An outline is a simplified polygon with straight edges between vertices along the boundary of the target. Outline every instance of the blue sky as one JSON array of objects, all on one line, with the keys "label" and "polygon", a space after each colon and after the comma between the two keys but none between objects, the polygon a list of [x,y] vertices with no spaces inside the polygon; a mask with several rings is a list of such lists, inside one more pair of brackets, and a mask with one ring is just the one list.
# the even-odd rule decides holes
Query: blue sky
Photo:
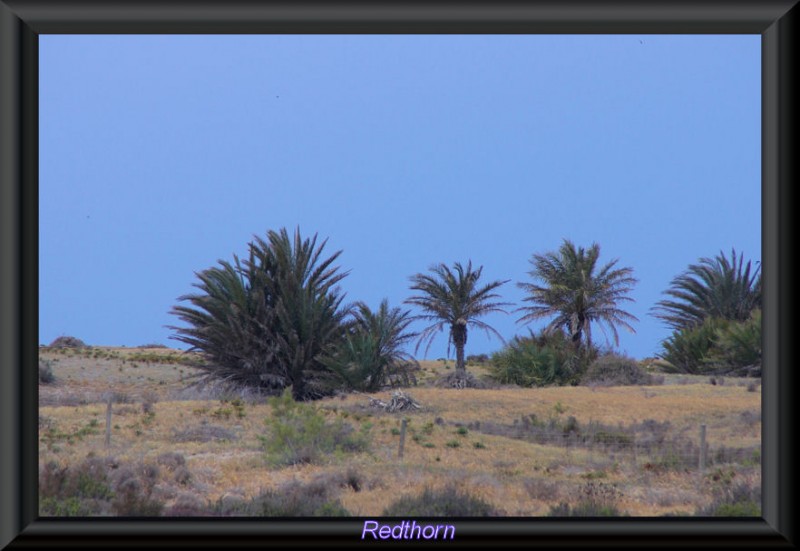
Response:
[{"label": "blue sky", "polygon": [[[639,318],[634,335],[621,330],[620,350],[638,358],[654,355],[670,332],[648,313],[672,279],[694,261],[736,248],[755,261],[761,256],[760,119],[760,37],[756,35],[480,36],[71,36],[40,36],[40,343],[69,334],[94,345],[137,345],[156,342],[178,347],[166,326],[179,321],[168,313],[180,295],[193,291],[194,273],[243,253],[253,236],[284,227],[329,239],[326,251],[344,250],[338,264],[351,273],[341,282],[349,301],[362,300],[374,308],[385,296],[394,307],[410,296],[409,276],[439,262],[482,265],[485,280],[511,280],[499,289],[503,300],[520,305],[524,294],[514,283],[528,280],[531,255],[558,249],[564,237],[582,246],[601,244],[601,262],[617,258],[639,278],[626,309]],[[545,324],[519,325],[515,312],[484,319],[508,339]],[[502,344],[473,331],[466,354],[491,353]],[[443,333],[431,347],[428,358],[445,357],[448,337]]]}]

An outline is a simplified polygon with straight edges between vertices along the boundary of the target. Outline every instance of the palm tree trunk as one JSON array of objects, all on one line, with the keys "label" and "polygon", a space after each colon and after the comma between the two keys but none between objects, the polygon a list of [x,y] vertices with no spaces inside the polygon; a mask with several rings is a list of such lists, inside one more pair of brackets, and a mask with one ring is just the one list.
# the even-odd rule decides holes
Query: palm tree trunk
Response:
[{"label": "palm tree trunk", "polygon": [[456,352],[456,373],[459,378],[462,378],[466,376],[466,372],[464,354],[464,345],[463,341],[455,344]]},{"label": "palm tree trunk", "polygon": [[453,342],[456,350],[456,374],[460,379],[466,376],[465,360],[464,355],[467,334],[466,321],[459,319],[453,326],[451,330]]}]

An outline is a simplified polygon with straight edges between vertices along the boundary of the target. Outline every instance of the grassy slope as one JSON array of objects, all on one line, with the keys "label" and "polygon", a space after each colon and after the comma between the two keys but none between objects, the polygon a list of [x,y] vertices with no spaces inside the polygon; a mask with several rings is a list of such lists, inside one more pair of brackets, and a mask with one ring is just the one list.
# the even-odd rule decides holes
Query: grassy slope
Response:
[{"label": "grassy slope", "polygon": [[[425,484],[441,485],[452,479],[511,515],[534,516],[546,514],[551,504],[575,500],[589,477],[618,485],[623,495],[619,508],[632,515],[659,515],[672,512],[691,514],[697,505],[710,499],[707,484],[694,473],[675,470],[654,473],[633,465],[630,457],[535,444],[471,430],[459,435],[456,425],[487,421],[509,425],[529,414],[562,422],[571,415],[581,424],[596,421],[612,425],[647,420],[670,421],[674,429],[694,436],[700,423],[707,424],[710,446],[756,447],[760,441],[761,421],[743,421],[760,411],[760,392],[750,392],[730,379],[725,386],[711,386],[706,379],[683,380],[692,383],[645,387],[456,390],[419,387],[408,390],[424,409],[407,415],[410,429],[403,460],[397,459],[398,434],[401,416],[368,410],[366,396],[354,394],[317,403],[329,416],[338,416],[353,424],[372,423],[373,445],[370,453],[331,458],[324,464],[270,469],[264,461],[258,437],[272,408],[263,403],[246,403],[241,418],[229,404],[184,390],[192,369],[179,363],[180,354],[166,349],[117,349],[96,347],[88,352],[67,352],[41,349],[40,358],[53,360],[57,384],[40,387],[40,463],[55,460],[63,464],[75,464],[91,453],[104,455],[105,393],[111,390],[130,402],[114,405],[111,454],[121,460],[152,460],[168,450],[183,453],[193,477],[188,489],[163,480],[160,488],[166,501],[187,490],[211,501],[229,493],[249,497],[289,480],[309,480],[356,468],[366,482],[361,490],[343,489],[340,497],[344,505],[355,515],[377,515],[400,494],[419,492]],[[234,441],[179,442],[175,435],[181,430],[212,425],[226,428],[238,436]],[[421,385],[448,371],[443,361],[422,362]],[[758,468],[743,469],[741,477],[757,477]],[[143,411],[142,401],[154,402],[150,416]],[[389,392],[374,395],[388,400]]]}]

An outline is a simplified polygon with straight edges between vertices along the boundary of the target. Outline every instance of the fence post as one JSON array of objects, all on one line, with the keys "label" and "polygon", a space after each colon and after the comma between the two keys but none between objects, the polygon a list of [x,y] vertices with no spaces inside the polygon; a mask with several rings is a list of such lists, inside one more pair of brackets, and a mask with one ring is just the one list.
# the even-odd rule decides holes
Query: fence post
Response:
[{"label": "fence post", "polygon": [[400,438],[398,456],[401,460],[403,458],[404,450],[405,435],[406,433],[407,419],[403,418],[401,422]]},{"label": "fence post", "polygon": [[105,445],[106,450],[109,450],[111,442],[111,431],[112,409],[112,395],[109,393],[108,397],[106,415]]},{"label": "fence post", "polygon": [[700,428],[700,441],[699,464],[699,469],[702,474],[705,470],[706,464],[706,451],[707,453],[706,444],[706,425],[701,423]]}]

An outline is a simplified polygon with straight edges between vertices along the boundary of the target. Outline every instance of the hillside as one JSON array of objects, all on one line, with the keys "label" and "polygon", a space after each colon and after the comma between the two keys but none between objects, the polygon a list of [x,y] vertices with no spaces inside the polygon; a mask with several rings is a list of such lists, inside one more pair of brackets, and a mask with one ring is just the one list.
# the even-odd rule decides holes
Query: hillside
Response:
[{"label": "hillside", "polygon": [[[427,485],[438,489],[450,483],[491,504],[496,512],[509,516],[542,516],[563,502],[573,505],[593,499],[612,505],[620,513],[634,516],[691,515],[740,483],[760,489],[761,393],[749,380],[728,379],[712,386],[707,378],[671,377],[659,386],[466,389],[436,389],[429,383],[452,368],[452,362],[423,361],[418,386],[404,389],[422,405],[420,411],[389,413],[370,407],[368,396],[356,393],[314,402],[329,423],[340,422],[369,437],[368,450],[325,454],[317,462],[278,466],[266,460],[262,439],[274,408],[258,397],[226,395],[214,390],[187,387],[196,375],[183,352],[162,348],[120,348],[54,349],[42,347],[39,360],[50,362],[56,382],[40,386],[40,471],[52,474],[94,462],[109,470],[109,481],[127,466],[154,465],[146,496],[162,504],[161,514],[223,514],[269,490],[304,492],[313,485],[324,486],[329,498],[338,501],[350,515],[377,516],[401,496],[419,494]],[[700,426],[705,424],[708,449],[705,472],[698,471]],[[105,448],[106,398],[113,394],[110,448]],[[403,458],[398,458],[401,419],[408,422]],[[390,390],[371,396],[389,400]],[[63,483],[56,499],[64,502]],[[472,373],[481,374],[481,367],[470,366]]]}]

